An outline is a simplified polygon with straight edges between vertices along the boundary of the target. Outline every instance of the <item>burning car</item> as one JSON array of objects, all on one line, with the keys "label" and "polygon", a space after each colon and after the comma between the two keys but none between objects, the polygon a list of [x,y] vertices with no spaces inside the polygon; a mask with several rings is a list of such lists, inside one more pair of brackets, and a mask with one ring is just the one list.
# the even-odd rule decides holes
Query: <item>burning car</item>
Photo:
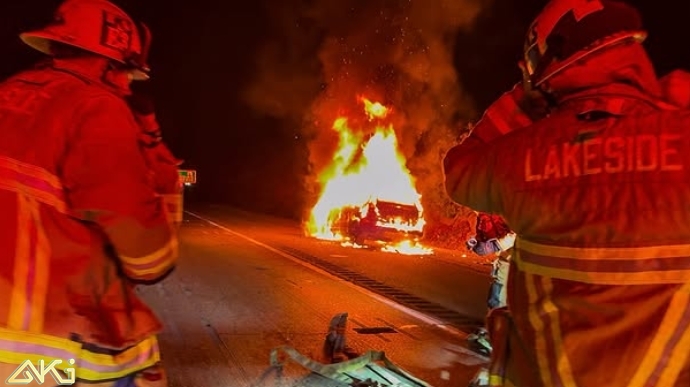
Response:
[{"label": "burning car", "polygon": [[414,180],[406,166],[406,160],[399,148],[396,134],[391,123],[387,122],[389,110],[384,105],[362,98],[368,128],[353,129],[347,117],[337,117],[332,127],[339,140],[338,146],[333,156],[332,163],[325,167],[318,177],[322,190],[305,225],[307,233],[313,237],[326,240],[339,241],[344,245],[359,247],[364,246],[375,246],[384,251],[406,254],[432,254],[431,250],[420,245],[418,241],[422,234],[425,223],[422,213],[421,196],[416,190]]},{"label": "burning car", "polygon": [[336,216],[335,220],[332,224],[332,233],[344,236],[352,242],[360,246],[386,244],[398,244],[405,241],[416,242],[421,238],[423,225],[420,224],[421,216],[421,211],[417,206],[410,204],[403,204],[380,200],[373,200],[359,207],[353,206],[342,208]]}]

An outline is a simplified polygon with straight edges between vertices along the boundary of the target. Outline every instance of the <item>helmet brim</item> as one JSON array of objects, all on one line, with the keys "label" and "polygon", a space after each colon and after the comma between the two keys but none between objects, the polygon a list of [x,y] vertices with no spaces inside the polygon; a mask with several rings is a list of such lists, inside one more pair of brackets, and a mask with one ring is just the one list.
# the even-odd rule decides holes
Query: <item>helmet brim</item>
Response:
[{"label": "helmet brim", "polygon": [[29,46],[45,54],[52,56],[51,44],[55,42],[77,48],[86,52],[101,56],[113,61],[124,64],[125,62],[118,58],[99,52],[93,50],[74,43],[64,37],[53,34],[49,31],[43,30],[36,30],[38,31],[33,31],[22,33],[19,36],[22,41]]},{"label": "helmet brim", "polygon": [[[56,42],[74,47],[85,51],[86,52],[93,52],[77,44],[72,43],[49,32],[40,30],[26,32],[19,35],[20,39],[27,45],[36,50],[47,55],[53,55],[51,48],[51,43]],[[147,69],[134,69],[132,72],[132,79],[136,81],[145,81],[150,79],[150,71]],[[116,62],[124,64],[123,61],[96,53],[93,54],[100,55]]]},{"label": "helmet brim", "polygon": [[146,69],[135,69],[131,72],[132,76],[133,81],[145,81],[150,79],[150,71]]},{"label": "helmet brim", "polygon": [[59,41],[56,36],[50,34],[43,31],[32,31],[28,32],[22,33],[19,36],[22,41],[29,46],[34,49],[45,54],[52,55],[50,47],[52,41]]}]

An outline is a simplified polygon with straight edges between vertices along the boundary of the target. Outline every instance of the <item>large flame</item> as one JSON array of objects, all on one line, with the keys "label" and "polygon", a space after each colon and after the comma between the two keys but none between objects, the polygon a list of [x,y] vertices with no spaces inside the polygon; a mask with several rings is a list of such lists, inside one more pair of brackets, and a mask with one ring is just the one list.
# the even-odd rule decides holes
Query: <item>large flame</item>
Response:
[{"label": "large flame", "polygon": [[337,118],[332,127],[339,135],[339,143],[332,162],[318,177],[323,192],[312,210],[306,226],[310,235],[320,239],[340,241],[349,246],[362,247],[358,237],[347,232],[345,226],[353,221],[363,224],[368,220],[369,237],[378,233],[393,234],[393,238],[382,238],[374,243],[382,246],[380,250],[408,254],[431,254],[431,250],[420,245],[417,240],[423,230],[424,224],[421,196],[415,189],[414,180],[406,166],[406,162],[398,147],[398,143],[392,124],[385,124],[391,110],[380,103],[361,98],[369,123],[373,125],[373,135],[365,136],[362,130],[352,131],[346,117]]}]

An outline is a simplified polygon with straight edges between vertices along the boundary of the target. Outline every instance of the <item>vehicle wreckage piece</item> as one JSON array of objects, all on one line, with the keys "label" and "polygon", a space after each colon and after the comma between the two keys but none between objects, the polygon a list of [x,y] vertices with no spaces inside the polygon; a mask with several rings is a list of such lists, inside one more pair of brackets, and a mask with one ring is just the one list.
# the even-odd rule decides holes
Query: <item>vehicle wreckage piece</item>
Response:
[{"label": "vehicle wreckage piece", "polygon": [[287,346],[282,346],[272,350],[270,358],[271,366],[280,369],[288,358],[304,367],[320,377],[333,382],[328,386],[339,387],[432,387],[431,385],[413,376],[389,360],[383,351],[369,351],[358,357],[346,361],[330,364],[322,364],[300,353],[294,348]]},{"label": "vehicle wreckage piece", "polygon": [[[329,330],[324,343],[324,356],[333,363],[329,364],[323,364],[302,354],[292,347],[286,346],[275,348],[271,351],[270,358],[271,367],[280,370],[288,359],[292,360],[312,372],[309,379],[319,378],[320,382],[313,381],[315,386],[326,387],[327,379],[329,387],[432,387],[431,385],[413,376],[389,360],[383,351],[370,351],[358,356],[346,345],[345,333],[348,313],[339,313],[332,318],[329,326]],[[346,357],[349,360],[337,361]]]},{"label": "vehicle wreckage piece", "polygon": [[339,362],[345,359],[351,359],[358,356],[354,351],[346,345],[346,337],[345,333],[347,325],[347,321],[348,313],[339,313],[332,318],[329,327],[329,331],[324,342],[323,352],[324,358],[328,360],[331,363]]}]

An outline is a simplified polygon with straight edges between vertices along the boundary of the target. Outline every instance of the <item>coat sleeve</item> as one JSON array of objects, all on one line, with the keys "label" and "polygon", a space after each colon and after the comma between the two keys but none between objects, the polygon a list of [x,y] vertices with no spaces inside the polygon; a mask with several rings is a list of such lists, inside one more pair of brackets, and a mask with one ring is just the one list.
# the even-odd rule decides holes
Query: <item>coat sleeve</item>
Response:
[{"label": "coat sleeve", "polygon": [[166,204],[166,210],[170,218],[174,221],[176,225],[180,225],[183,220],[183,185],[179,174],[178,167],[181,161],[175,158],[163,142],[161,141],[151,147],[142,147],[145,156],[148,161],[148,165],[150,169],[155,191],[163,198]]},{"label": "coat sleeve", "polygon": [[487,156],[486,144],[471,134],[463,143],[451,148],[445,157],[444,162],[445,185],[447,193],[452,200],[459,204],[481,212],[493,212],[489,196],[491,180],[489,176],[491,168],[491,161]]},{"label": "coat sleeve", "polygon": [[62,173],[67,190],[68,201],[74,216],[82,220],[96,223],[104,232],[115,250],[125,274],[134,280],[155,281],[166,275],[173,267],[178,255],[178,242],[176,232],[167,216],[162,199],[154,191],[138,141],[139,129],[125,102],[108,95],[88,100],[79,109],[75,117],[75,130],[69,144]]},{"label": "coat sleeve", "polygon": [[525,94],[520,84],[516,84],[510,91],[505,93],[486,110],[479,122],[475,125],[470,134],[463,142],[450,149],[444,160],[445,185],[449,197],[456,202],[477,211],[492,213],[497,212],[496,203],[497,199],[492,197],[492,171],[496,171],[495,160],[491,151],[491,143],[496,139],[518,129],[528,126],[533,122],[531,118],[522,107]]},{"label": "coat sleeve", "polygon": [[153,146],[141,147],[149,167],[152,172],[156,192],[160,194],[181,194],[182,189],[178,167],[181,161],[174,157],[168,147],[161,141]]}]

